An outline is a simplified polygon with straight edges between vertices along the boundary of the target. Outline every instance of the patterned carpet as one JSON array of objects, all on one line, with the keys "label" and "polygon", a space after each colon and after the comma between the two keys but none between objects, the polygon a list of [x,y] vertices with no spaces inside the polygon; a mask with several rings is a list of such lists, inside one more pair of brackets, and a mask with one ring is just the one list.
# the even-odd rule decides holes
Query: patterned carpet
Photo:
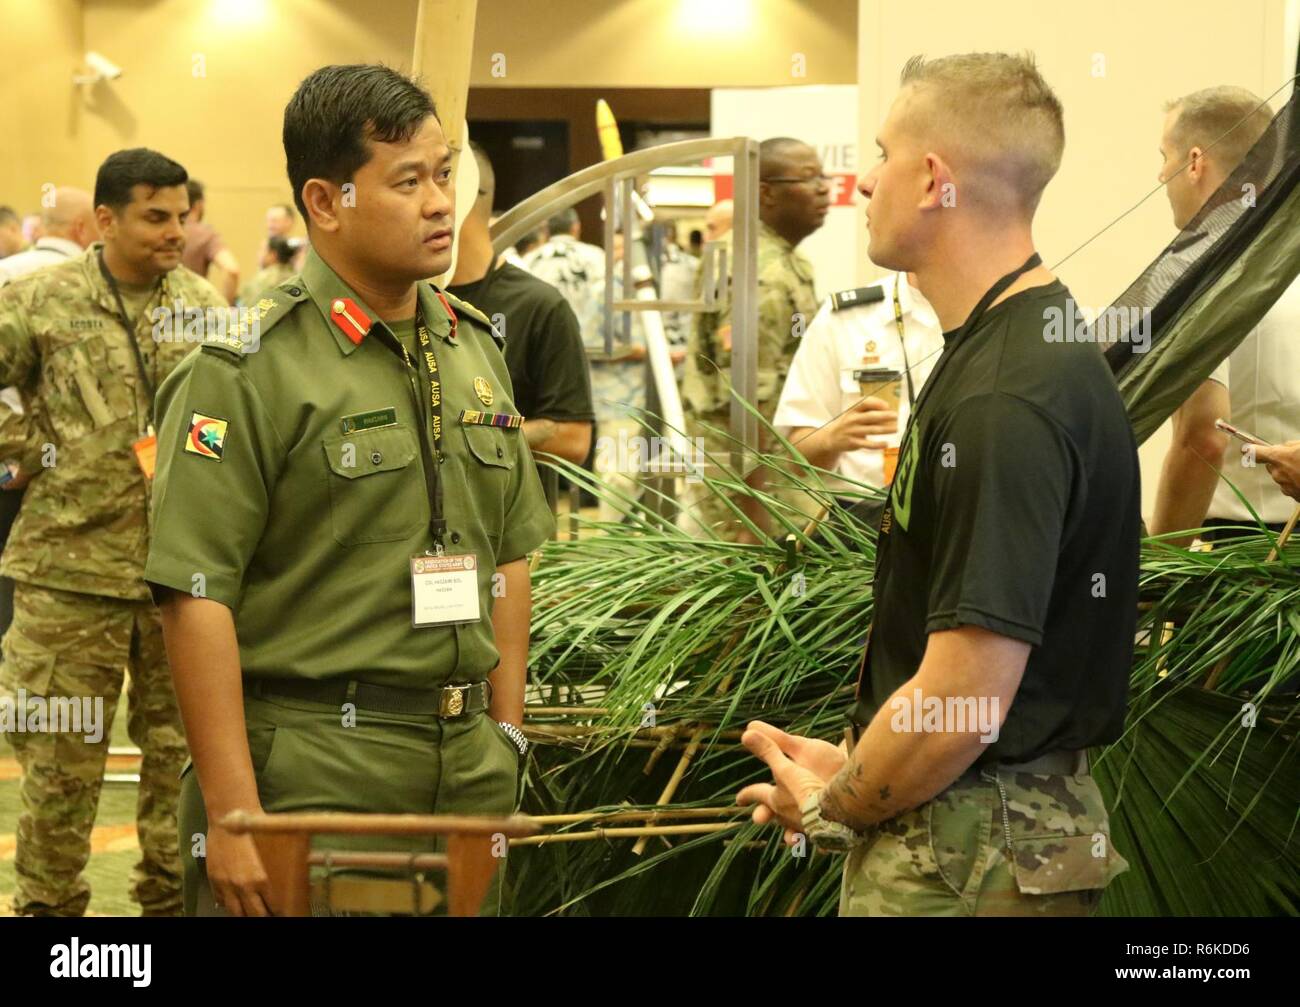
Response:
[{"label": "patterned carpet", "polygon": [[[92,854],[85,874],[93,891],[87,915],[111,916],[138,915],[140,909],[129,899],[128,890],[131,871],[139,855],[135,830],[136,786],[130,783],[106,783],[103,788],[96,825],[92,837]],[[0,916],[13,915],[12,898],[15,886],[14,871],[15,831],[20,810],[19,769],[7,740],[0,740]],[[111,747],[128,747],[130,743],[126,733],[124,703],[111,733]],[[109,772],[128,772],[138,767],[138,758],[115,756],[109,759]]]}]

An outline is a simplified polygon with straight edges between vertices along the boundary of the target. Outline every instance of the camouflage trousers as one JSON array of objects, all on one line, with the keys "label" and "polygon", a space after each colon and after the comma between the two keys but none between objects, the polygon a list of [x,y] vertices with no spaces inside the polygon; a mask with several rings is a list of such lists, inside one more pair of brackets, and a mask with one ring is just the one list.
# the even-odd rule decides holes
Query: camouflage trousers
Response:
[{"label": "camouflage trousers", "polygon": [[[748,527],[732,506],[739,508],[745,496],[741,492],[727,493],[719,487],[710,487],[702,481],[683,480],[679,498],[680,509],[676,524],[679,529],[696,539],[707,539],[713,536],[735,542]],[[802,490],[778,467],[764,466],[762,470],[762,492],[776,500],[780,516],[802,529],[819,513],[819,503]],[[704,473],[711,478],[735,481],[739,478],[732,461],[733,440],[693,422],[688,422],[687,428],[693,444],[701,444],[707,461]],[[764,530],[776,536],[784,536],[784,524],[761,508],[751,519],[757,517],[768,526]],[[760,427],[760,450],[766,453],[779,453],[781,449],[769,430]],[[725,429],[729,422],[729,413],[704,415],[703,423]],[[746,464],[753,468],[752,458]]]},{"label": "camouflage trousers", "polygon": [[42,588],[21,582],[16,585],[13,622],[3,641],[0,696],[42,697],[102,707],[97,739],[81,723],[79,731],[32,730],[8,734],[23,774],[20,786],[23,809],[17,827],[15,912],[25,915],[83,916],[90,898],[90,887],[81,874],[88,861],[109,744],[109,734],[127,671],[128,735],[143,753],[137,802],[137,833],[142,857],[133,872],[131,895],[147,913],[180,915],[181,873],[176,834],[176,814],[180,772],[188,751],[167,664],[158,614],[151,604]]},{"label": "camouflage trousers", "polygon": [[851,852],[846,860],[840,903],[841,916],[1089,916],[1095,912],[1106,884],[1129,866],[1111,844],[1107,811],[1092,775],[1040,775],[991,769],[972,769],[928,803],[875,827],[871,839]]},{"label": "camouflage trousers", "polygon": [[[695,538],[706,539],[715,537],[734,542],[746,526],[730,505],[740,505],[740,495],[710,487],[700,480],[683,480],[678,500],[680,509],[676,523],[678,528]],[[714,479],[736,480],[739,476],[732,468],[731,451],[735,445],[729,438],[711,428],[728,429],[729,412],[723,411],[699,416],[687,416],[686,432],[693,445],[700,444],[706,457],[700,460],[704,465],[703,474]]]},{"label": "camouflage trousers", "polygon": [[598,500],[598,519],[603,522],[616,522],[622,519],[625,512],[632,509],[636,500],[640,499],[642,474],[637,467],[639,463],[637,451],[629,449],[629,443],[636,437],[647,438],[651,436],[635,417],[626,416],[598,420],[596,427],[596,444],[593,459],[593,471],[605,487],[625,499],[611,500],[602,495]]}]

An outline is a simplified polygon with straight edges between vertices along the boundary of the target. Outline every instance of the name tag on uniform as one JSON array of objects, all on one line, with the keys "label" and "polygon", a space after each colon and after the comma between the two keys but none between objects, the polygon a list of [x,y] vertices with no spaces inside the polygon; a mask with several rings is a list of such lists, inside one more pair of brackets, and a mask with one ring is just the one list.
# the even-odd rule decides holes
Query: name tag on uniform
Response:
[{"label": "name tag on uniform", "polygon": [[356,431],[373,429],[381,427],[393,426],[397,424],[397,415],[395,407],[389,407],[384,409],[375,410],[343,417],[340,422],[342,432],[346,434]]},{"label": "name tag on uniform", "polygon": [[414,627],[419,628],[478,622],[480,618],[480,607],[477,574],[477,557],[471,554],[433,556],[425,555],[416,556],[411,559],[411,575],[413,608],[412,621]]}]

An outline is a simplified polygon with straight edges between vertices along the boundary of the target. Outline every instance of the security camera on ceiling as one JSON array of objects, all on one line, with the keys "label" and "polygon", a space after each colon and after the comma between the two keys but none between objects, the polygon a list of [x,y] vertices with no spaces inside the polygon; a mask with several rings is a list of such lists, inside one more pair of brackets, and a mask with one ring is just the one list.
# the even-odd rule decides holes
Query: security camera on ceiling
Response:
[{"label": "security camera on ceiling", "polygon": [[93,72],[89,74],[81,74],[74,76],[74,83],[81,84],[93,84],[103,80],[115,80],[121,77],[123,72],[122,68],[98,52],[89,51],[84,55],[85,62]]}]

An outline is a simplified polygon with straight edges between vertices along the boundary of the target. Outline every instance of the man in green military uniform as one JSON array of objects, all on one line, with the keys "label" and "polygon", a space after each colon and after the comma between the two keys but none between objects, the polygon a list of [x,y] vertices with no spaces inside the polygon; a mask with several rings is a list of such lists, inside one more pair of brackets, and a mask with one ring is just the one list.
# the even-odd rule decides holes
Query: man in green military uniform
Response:
[{"label": "man in green military uniform", "polygon": [[[183,775],[180,820],[188,913],[268,914],[267,877],[250,836],[227,833],[218,823],[232,810],[508,814],[516,807],[530,606],[527,554],[548,539],[553,523],[515,408],[506,364],[487,318],[421,279],[449,269],[454,224],[451,155],[428,93],[385,66],[322,67],[304,80],[286,108],[283,133],[290,180],[313,246],[301,273],[271,291],[256,353],[211,346],[192,356],[160,391],[160,467],[154,497],[156,532],[145,576],[156,590],[194,767]],[[393,850],[430,850],[432,840],[408,837],[386,841]]]},{"label": "man in green military uniform", "polygon": [[19,702],[41,697],[103,705],[102,736],[55,730],[10,735],[22,773],[23,810],[17,832],[15,910],[23,915],[83,915],[91,892],[81,873],[87,861],[107,753],[107,732],[129,667],[128,730],[142,751],[137,822],[142,858],[133,875],[132,893],[146,913],[175,914],[180,910],[180,869],[175,836],[177,777],[185,757],[185,742],[164,655],[161,628],[143,578],[149,535],[148,508],[153,459],[152,409],[155,388],[194,347],[178,326],[159,324],[177,310],[221,307],[225,303],[207,282],[179,265],[188,203],[185,168],[158,153],[140,148],[113,153],[99,169],[93,197],[102,241],[78,257],[22,277],[0,291],[0,385],[16,384],[32,406],[34,429],[19,467],[34,474],[4,554],[0,572],[16,581],[13,624],[5,637],[0,690]]},{"label": "man in green military uniform", "polygon": [[[758,334],[756,407],[768,423],[772,422],[782,388],[801,335],[818,310],[812,265],[796,247],[823,224],[830,205],[830,191],[816,150],[792,138],[772,138],[760,144],[759,233],[757,251]],[[683,383],[683,405],[689,437],[703,439],[705,451],[727,465],[733,442],[724,434],[708,428],[729,429],[731,394],[731,321],[729,305],[720,312],[701,313],[689,339]],[[687,483],[679,525],[693,535],[735,537],[743,530],[727,503],[702,483]],[[760,449],[770,450],[772,438],[766,427],[760,428]]]}]

